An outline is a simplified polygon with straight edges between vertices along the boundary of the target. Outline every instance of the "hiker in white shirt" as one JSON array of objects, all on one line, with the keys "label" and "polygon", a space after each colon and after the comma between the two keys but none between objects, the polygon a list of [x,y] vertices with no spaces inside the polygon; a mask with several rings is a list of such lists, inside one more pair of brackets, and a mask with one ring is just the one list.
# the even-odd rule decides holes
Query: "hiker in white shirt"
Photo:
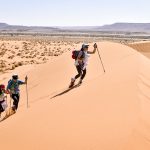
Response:
[{"label": "hiker in white shirt", "polygon": [[5,89],[5,85],[1,84],[0,87],[0,116],[1,118],[1,113],[5,111],[6,111],[7,107],[8,107],[7,104],[7,95],[6,97],[5,92],[7,94],[6,90]]},{"label": "hiker in white shirt", "polygon": [[93,47],[94,47],[94,50],[92,51],[88,51],[89,45],[87,44],[82,44],[82,47],[78,54],[77,58],[72,58],[75,59],[75,65],[78,73],[75,77],[71,79],[71,82],[69,88],[73,87],[76,79],[78,79],[80,76],[80,80],[78,84],[81,84],[83,79],[84,79],[84,78],[86,74],[86,68],[88,64],[88,62],[89,54],[93,54],[95,53],[97,48],[97,44],[95,43]]}]

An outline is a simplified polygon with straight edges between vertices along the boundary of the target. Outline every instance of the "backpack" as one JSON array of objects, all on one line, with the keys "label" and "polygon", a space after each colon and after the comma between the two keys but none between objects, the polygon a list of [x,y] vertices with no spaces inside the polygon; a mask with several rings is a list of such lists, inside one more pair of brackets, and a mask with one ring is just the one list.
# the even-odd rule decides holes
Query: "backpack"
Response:
[{"label": "backpack", "polygon": [[[75,59],[76,60],[81,50],[76,50],[72,51],[72,59]],[[81,58],[84,58],[85,55],[83,51],[82,52]]]}]

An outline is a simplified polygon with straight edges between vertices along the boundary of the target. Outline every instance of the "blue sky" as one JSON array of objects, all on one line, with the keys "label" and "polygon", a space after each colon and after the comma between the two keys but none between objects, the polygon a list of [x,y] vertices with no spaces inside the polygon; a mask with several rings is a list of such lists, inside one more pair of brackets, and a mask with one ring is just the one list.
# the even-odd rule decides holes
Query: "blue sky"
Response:
[{"label": "blue sky", "polygon": [[83,0],[0,0],[0,22],[4,22],[10,24],[22,25],[37,26],[89,26],[109,24],[117,22],[140,22],[144,23],[149,22],[150,24],[150,0],[89,0],[91,1]]}]

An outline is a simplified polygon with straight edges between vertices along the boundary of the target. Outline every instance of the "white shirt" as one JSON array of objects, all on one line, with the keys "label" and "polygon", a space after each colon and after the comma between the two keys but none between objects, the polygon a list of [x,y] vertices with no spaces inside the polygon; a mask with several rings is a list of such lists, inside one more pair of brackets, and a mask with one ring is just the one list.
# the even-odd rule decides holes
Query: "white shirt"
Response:
[{"label": "white shirt", "polygon": [[[83,59],[83,63],[84,63],[83,69],[85,69],[88,64],[88,60],[90,56],[87,51],[84,51],[79,53],[79,59],[81,57],[83,52],[84,52],[85,56]],[[75,62],[75,66],[78,66],[79,64],[78,58]]]},{"label": "white shirt", "polygon": [[5,94],[3,92],[0,96],[0,101],[3,101],[5,98]]},{"label": "white shirt", "polygon": [[84,66],[85,68],[88,64],[88,60],[90,56],[87,51],[84,51],[85,55],[84,60],[83,58]]}]

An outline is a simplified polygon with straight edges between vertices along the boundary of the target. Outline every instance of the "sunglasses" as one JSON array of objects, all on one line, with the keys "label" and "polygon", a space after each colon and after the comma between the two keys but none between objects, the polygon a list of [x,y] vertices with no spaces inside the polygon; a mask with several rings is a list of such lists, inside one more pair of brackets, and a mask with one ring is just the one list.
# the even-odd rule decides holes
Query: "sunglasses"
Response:
[{"label": "sunglasses", "polygon": [[88,46],[85,46],[85,48],[88,48]]}]

